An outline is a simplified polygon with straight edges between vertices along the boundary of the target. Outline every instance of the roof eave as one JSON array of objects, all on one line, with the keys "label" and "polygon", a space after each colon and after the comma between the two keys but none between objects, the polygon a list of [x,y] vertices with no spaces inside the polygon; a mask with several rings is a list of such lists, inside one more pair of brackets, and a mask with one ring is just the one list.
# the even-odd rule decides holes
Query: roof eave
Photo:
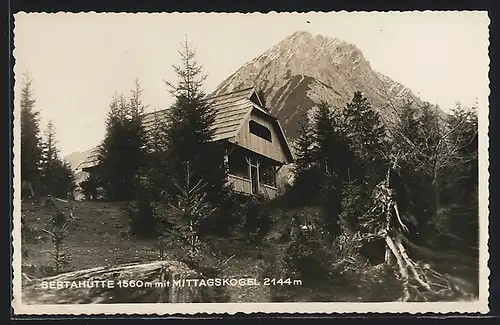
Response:
[{"label": "roof eave", "polygon": [[285,151],[288,159],[288,163],[293,163],[294,161],[293,155],[290,148],[291,148],[288,141],[286,137],[283,129],[278,119],[275,119],[275,123],[277,124],[279,131],[283,139],[285,146]]}]

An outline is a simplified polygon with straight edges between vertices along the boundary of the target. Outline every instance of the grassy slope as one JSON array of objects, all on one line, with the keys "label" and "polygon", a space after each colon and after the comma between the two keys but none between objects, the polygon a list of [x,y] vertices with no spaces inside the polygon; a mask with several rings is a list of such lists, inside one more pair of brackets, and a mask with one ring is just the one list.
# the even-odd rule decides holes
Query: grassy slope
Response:
[{"label": "grassy slope", "polygon": [[[123,204],[115,203],[80,201],[73,201],[66,204],[62,202],[57,203],[59,207],[69,209],[73,214],[75,218],[72,223],[70,236],[68,238],[66,246],[71,258],[68,271],[132,262],[144,262],[158,260],[158,249],[155,240],[142,240],[128,236],[128,220],[121,210]],[[27,223],[32,227],[41,238],[35,242],[28,242],[25,247],[30,251],[28,257],[23,259],[23,272],[31,276],[40,277],[47,275],[47,267],[52,259],[50,252],[54,249],[49,237],[42,230],[50,220],[53,211],[52,207],[44,207],[41,203],[29,202],[23,202],[21,211],[25,214]],[[249,251],[244,247],[230,240],[221,240],[216,244],[225,250],[221,252],[227,259],[235,254],[224,266],[225,272],[224,276],[237,278],[246,277],[258,278],[261,271],[262,259],[258,258],[259,254],[241,254],[242,250]],[[232,302],[250,302],[269,301],[269,287],[257,286],[259,287],[237,287],[229,289],[230,298]]]},{"label": "grassy slope", "polygon": [[[80,201],[73,201],[66,204],[59,201],[58,205],[62,208],[69,209],[75,217],[71,226],[71,232],[66,245],[71,258],[68,271],[133,262],[145,262],[158,260],[159,251],[154,240],[142,240],[128,236],[128,217],[121,212],[122,203],[115,203]],[[334,285],[327,287],[323,286],[319,288],[267,286],[233,287],[228,288],[231,302],[302,301],[363,301],[377,299],[378,293],[369,293],[354,284],[349,285]],[[268,237],[267,244],[253,245],[237,239],[227,239],[213,238],[213,247],[220,261],[228,261],[222,265],[223,277],[244,278],[256,278],[261,279],[269,268],[265,261],[265,257],[282,255],[283,244],[271,233]],[[52,258],[50,254],[54,247],[47,235],[42,231],[53,213],[53,209],[34,202],[23,202],[22,209],[28,223],[42,238],[34,242],[28,242],[25,246],[29,251],[29,256],[23,260],[23,272],[31,276],[40,277],[46,276]]]}]

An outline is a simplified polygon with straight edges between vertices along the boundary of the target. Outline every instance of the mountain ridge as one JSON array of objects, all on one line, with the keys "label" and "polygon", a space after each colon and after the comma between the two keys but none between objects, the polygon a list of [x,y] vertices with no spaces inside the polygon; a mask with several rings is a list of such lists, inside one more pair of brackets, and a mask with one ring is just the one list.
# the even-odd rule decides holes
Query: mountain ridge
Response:
[{"label": "mountain ridge", "polygon": [[218,95],[252,86],[262,91],[271,112],[280,120],[288,137],[293,140],[297,135],[299,121],[302,115],[307,113],[321,101],[327,101],[333,106],[339,108],[344,107],[352,98],[355,91],[360,91],[366,96],[373,107],[383,113],[390,119],[391,105],[400,105],[406,99],[410,99],[420,103],[424,103],[415,96],[409,88],[385,75],[373,70],[360,49],[355,45],[334,37],[326,37],[318,34],[314,36],[310,33],[305,31],[297,31],[245,64],[226,79],[220,83],[211,94]]}]

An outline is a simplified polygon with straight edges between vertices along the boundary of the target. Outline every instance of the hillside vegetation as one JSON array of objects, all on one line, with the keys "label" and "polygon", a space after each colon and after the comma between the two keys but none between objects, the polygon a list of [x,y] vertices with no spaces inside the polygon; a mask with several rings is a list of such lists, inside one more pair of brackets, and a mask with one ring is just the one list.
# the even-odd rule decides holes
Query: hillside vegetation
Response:
[{"label": "hillside vegetation", "polygon": [[[233,238],[214,237],[209,240],[213,251],[218,253],[214,256],[205,256],[204,266],[220,265],[221,273],[218,277],[235,278],[254,278],[263,283],[265,278],[284,281],[267,285],[226,287],[225,291],[212,298],[219,301],[240,302],[320,301],[384,301],[397,300],[401,293],[400,284],[381,268],[361,263],[364,268],[356,270],[335,270],[332,264],[330,279],[318,278],[314,270],[314,263],[305,265],[313,274],[295,275],[286,272],[287,265],[285,261],[291,226],[291,220],[298,219],[313,221],[322,213],[320,208],[301,208],[288,211],[273,211],[271,228],[264,238],[248,241],[237,235]],[[164,257],[160,259],[160,249],[157,241],[153,239],[141,239],[130,235],[130,219],[124,211],[125,203],[98,202],[92,201],[56,201],[58,208],[72,214],[67,240],[63,249],[71,258],[61,274],[69,274],[73,271],[104,267],[110,268],[131,263],[145,264],[161,260],[178,259],[182,251],[180,247],[170,247],[163,253]],[[56,275],[53,256],[54,248],[50,235],[42,230],[49,227],[55,211],[51,205],[41,201],[26,201],[21,204],[25,223],[30,229],[23,229],[23,254],[22,271],[25,277],[24,285],[28,286],[30,282]],[[455,268],[456,262],[465,259],[464,253],[456,252],[447,256],[436,255],[431,261],[432,266],[444,273],[454,274],[453,281],[469,294],[474,293],[475,270],[461,269]],[[156,295],[149,293],[143,296],[136,295],[136,302],[152,302]],[[122,278],[128,280],[155,281],[145,274]],[[28,291],[28,300],[40,302],[42,298]],[[84,300],[84,291],[73,290],[73,297]],[[210,273],[198,276],[198,278],[211,278]],[[78,281],[83,278],[79,276],[72,279]],[[71,303],[70,299],[58,303]],[[322,254],[320,247],[316,253]],[[44,297],[50,302],[52,297]],[[291,281],[301,280],[300,284]],[[324,260],[329,263],[335,260]]]}]

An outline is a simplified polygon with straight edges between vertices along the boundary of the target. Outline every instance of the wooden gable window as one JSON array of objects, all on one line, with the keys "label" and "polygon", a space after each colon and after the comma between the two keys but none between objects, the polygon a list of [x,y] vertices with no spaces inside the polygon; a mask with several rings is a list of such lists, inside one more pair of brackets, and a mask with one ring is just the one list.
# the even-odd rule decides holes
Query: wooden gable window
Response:
[{"label": "wooden gable window", "polygon": [[270,142],[272,142],[271,132],[267,127],[252,120],[249,123],[249,129],[250,133],[251,133]]}]

